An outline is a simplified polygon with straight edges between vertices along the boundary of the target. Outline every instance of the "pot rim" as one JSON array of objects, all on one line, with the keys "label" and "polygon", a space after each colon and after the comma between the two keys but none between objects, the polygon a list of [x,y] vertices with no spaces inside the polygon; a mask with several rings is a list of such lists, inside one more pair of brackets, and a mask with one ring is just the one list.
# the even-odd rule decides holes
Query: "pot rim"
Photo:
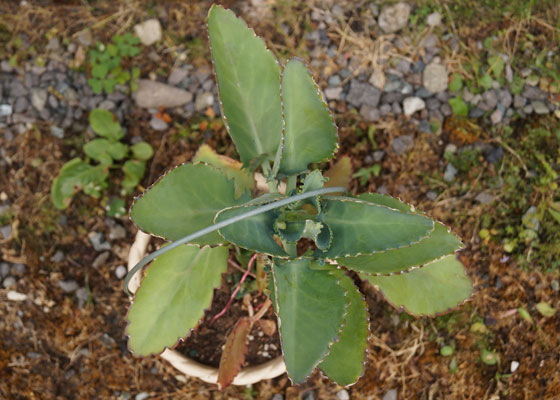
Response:
[{"label": "pot rim", "polygon": [[[218,373],[218,369],[202,364],[187,357],[175,350],[171,349],[166,349],[160,356],[185,375],[198,378],[208,383],[217,384]],[[276,378],[286,372],[286,368],[282,355],[263,364],[247,367],[242,369],[235,378],[233,382],[234,385],[249,385],[263,380]],[[130,249],[128,257],[128,272],[143,258],[151,236],[139,230]],[[129,289],[132,294],[140,287],[141,276],[141,271],[138,271],[132,278],[129,283]]]}]

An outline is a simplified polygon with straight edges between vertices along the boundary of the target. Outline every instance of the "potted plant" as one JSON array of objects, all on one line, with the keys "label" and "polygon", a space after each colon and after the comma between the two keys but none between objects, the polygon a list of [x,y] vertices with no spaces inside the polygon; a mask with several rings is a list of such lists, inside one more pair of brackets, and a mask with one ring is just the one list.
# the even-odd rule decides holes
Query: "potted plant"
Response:
[{"label": "potted plant", "polygon": [[[135,355],[148,356],[169,349],[195,329],[211,302],[213,290],[221,285],[230,249],[242,248],[260,255],[256,274],[259,286],[267,295],[277,317],[286,370],[294,385],[303,382],[317,368],[338,384],[345,386],[355,383],[362,374],[365,363],[369,322],[367,306],[352,276],[368,281],[394,306],[416,316],[441,314],[461,304],[472,295],[472,283],[454,253],[462,247],[461,241],[443,225],[417,212],[410,206],[388,196],[369,193],[353,196],[337,183],[347,181],[344,160],[324,175],[312,166],[332,158],[338,148],[336,127],[317,87],[304,64],[295,58],[281,68],[262,40],[231,12],[218,5],[209,10],[208,29],[225,123],[240,156],[243,168],[214,154],[174,168],[165,174],[131,205],[131,218],[140,230],[173,241],[144,258],[130,270],[125,281],[125,291],[138,270],[150,263],[128,314],[129,347]],[[244,361],[246,339],[254,317],[241,318],[229,335],[223,351],[217,381],[221,389],[229,385]],[[256,191],[250,177],[259,167],[269,189],[264,195]],[[285,183],[284,193],[278,188]]]}]

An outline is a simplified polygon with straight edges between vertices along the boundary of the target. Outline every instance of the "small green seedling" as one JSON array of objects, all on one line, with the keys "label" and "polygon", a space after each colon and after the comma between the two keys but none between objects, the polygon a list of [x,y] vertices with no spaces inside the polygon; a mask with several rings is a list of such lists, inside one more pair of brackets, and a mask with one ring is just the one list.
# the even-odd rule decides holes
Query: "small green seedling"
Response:
[{"label": "small green seedling", "polygon": [[128,33],[121,36],[117,35],[113,36],[112,43],[105,45],[98,42],[95,49],[89,50],[89,72],[90,76],[88,83],[95,94],[108,93],[112,93],[117,84],[122,85],[130,84],[130,89],[134,92],[137,88],[136,79],[139,78],[140,72],[138,66],[131,69],[126,69],[126,62],[140,53],[139,40],[135,35]]},{"label": "small green seedling", "polygon": [[[341,385],[352,385],[364,372],[369,331],[369,314],[364,297],[348,271],[374,286],[395,307],[415,316],[436,316],[456,308],[472,295],[472,283],[455,254],[462,246],[460,239],[441,224],[416,211],[413,207],[389,196],[367,193],[357,196],[345,192],[351,176],[349,159],[343,158],[325,175],[318,169],[309,168],[332,158],[338,148],[336,126],[306,66],[297,59],[290,60],[282,68],[260,38],[230,11],[214,5],[209,11],[208,30],[225,123],[240,156],[241,162],[217,155],[208,147],[201,148],[193,163],[183,164],[169,171],[131,206],[131,218],[142,231],[173,241],[145,258],[130,271],[125,280],[125,291],[133,275],[151,261],[128,313],[129,348],[138,356],[153,355],[173,346],[195,329],[210,306],[214,290],[221,286],[230,253],[237,256],[239,247],[252,252],[257,264],[257,287],[263,288],[277,316],[283,354],[288,374],[294,384],[303,383],[316,368]],[[218,383],[222,389],[229,385],[245,361],[247,336],[259,313],[240,319],[231,332],[222,353]],[[256,189],[253,176],[259,166],[268,186],[268,194]]]},{"label": "small green seedling", "polygon": [[[144,175],[146,167],[146,161],[152,157],[153,151],[150,145],[145,142],[140,142],[130,146],[121,142],[124,133],[120,125],[112,113],[103,109],[93,109],[90,114],[89,119],[92,129],[99,137],[92,140],[83,146],[83,150],[86,156],[85,160],[79,157],[71,160],[64,165],[53,182],[51,188],[51,198],[57,209],[65,209],[69,204],[75,192],[81,190],[92,197],[99,198],[104,190],[108,187],[107,179],[112,168],[121,168],[124,174],[121,184],[122,186],[121,195],[131,194]],[[117,215],[122,207],[118,202],[109,204],[108,212]],[[123,162],[121,165],[116,162]]]}]

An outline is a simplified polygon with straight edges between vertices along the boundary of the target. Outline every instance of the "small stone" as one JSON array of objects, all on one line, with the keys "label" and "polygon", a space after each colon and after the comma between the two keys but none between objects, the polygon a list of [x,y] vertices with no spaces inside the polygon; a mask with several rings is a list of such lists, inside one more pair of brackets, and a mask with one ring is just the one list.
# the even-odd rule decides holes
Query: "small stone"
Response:
[{"label": "small stone", "polygon": [[433,96],[433,93],[423,87],[420,87],[415,93],[414,92],[415,96],[425,99],[426,99]]},{"label": "small stone", "polygon": [[25,272],[26,268],[24,264],[20,263],[17,263],[13,265],[11,271],[13,275],[22,276]]},{"label": "small stone", "polygon": [[10,275],[3,280],[3,287],[7,289],[15,285],[16,283],[16,279]]},{"label": "small stone", "polygon": [[111,245],[106,241],[105,240],[103,234],[99,232],[90,232],[88,236],[95,250],[99,252],[102,251],[109,250],[111,249]]},{"label": "small stone", "polygon": [[426,20],[426,22],[429,26],[434,27],[440,25],[442,21],[442,16],[439,12],[436,12],[429,14]]},{"label": "small stone", "polygon": [[373,161],[376,162],[381,162],[385,155],[385,152],[381,150],[380,150],[373,152]]},{"label": "small stone", "polygon": [[193,95],[189,92],[185,90],[177,88],[173,86],[150,80],[142,79],[137,81],[138,85],[138,89],[133,96],[136,103],[139,107],[146,108],[152,108],[156,109],[160,107],[169,108],[181,106],[192,101]]},{"label": "small stone", "polygon": [[378,19],[378,23],[381,29],[386,33],[393,33],[399,31],[407,25],[411,9],[410,5],[403,2],[401,2],[394,5],[386,7],[382,10],[380,15]]},{"label": "small stone", "polygon": [[85,305],[89,298],[89,294],[87,289],[85,287],[81,287],[76,290],[75,294],[78,300],[78,307],[81,309]]},{"label": "small stone", "polygon": [[53,262],[58,263],[62,262],[64,259],[64,252],[61,250],[57,250],[53,256],[52,259]]},{"label": "small stone", "polygon": [[177,85],[183,81],[188,75],[189,71],[185,68],[174,68],[168,78],[168,83],[171,85]]},{"label": "small stone", "polygon": [[547,114],[550,112],[548,108],[544,102],[542,101],[532,101],[532,103],[531,104],[535,113],[541,115]]},{"label": "small stone", "polygon": [[28,108],[29,104],[28,100],[24,97],[18,97],[16,101],[13,108],[15,113],[24,113]]},{"label": "small stone", "polygon": [[523,108],[523,112],[526,114],[531,114],[533,111],[533,107],[530,103],[529,105],[527,105]]},{"label": "small stone", "polygon": [[424,101],[419,97],[407,97],[409,98],[404,99],[403,103],[404,111],[405,116],[410,116],[416,112],[424,109],[426,105]]},{"label": "small stone", "polygon": [[31,98],[31,102],[33,106],[37,111],[41,112],[44,108],[46,104],[48,96],[48,91],[45,89],[36,89],[32,91]]},{"label": "small stone", "polygon": [[154,115],[150,120],[150,124],[151,128],[157,131],[164,131],[168,129],[168,124],[160,118]]},{"label": "small stone", "polygon": [[61,128],[55,125],[53,125],[50,127],[50,131],[52,135],[60,139],[62,139],[64,136],[64,130]]},{"label": "small stone", "polygon": [[509,63],[507,63],[505,69],[505,75],[507,82],[511,83],[513,80],[513,71]]},{"label": "small stone", "polygon": [[476,197],[475,200],[484,205],[491,204],[494,200],[494,196],[491,194],[487,192],[483,191],[484,192],[480,192]]},{"label": "small stone", "polygon": [[144,400],[149,398],[149,394],[145,392],[141,392],[135,396],[135,400]]},{"label": "small stone", "polygon": [[370,122],[374,122],[378,121],[380,117],[380,113],[378,109],[369,105],[365,104],[360,108],[360,114],[365,121]]},{"label": "small stone", "polygon": [[352,79],[350,86],[350,90],[346,97],[346,101],[355,106],[355,107],[359,107],[365,104],[369,105],[373,107],[377,107],[381,94],[380,90],[366,83],[362,83],[355,79]]},{"label": "small stone", "polygon": [[7,299],[11,301],[14,301],[19,302],[24,301],[27,299],[27,295],[22,293],[17,292],[12,290],[10,290],[7,294]]},{"label": "small stone", "polygon": [[414,137],[411,135],[403,135],[398,137],[397,137],[392,140],[392,147],[396,154],[399,155],[403,153],[412,147],[414,141]]},{"label": "small stone", "polygon": [[389,115],[392,111],[392,109],[391,105],[387,104],[383,104],[379,109],[380,115],[383,116]]},{"label": "small stone", "polygon": [[56,51],[60,50],[60,43],[58,39],[59,38],[54,37],[50,39],[48,44],[46,48],[47,48],[47,50],[54,52],[58,52]]},{"label": "small stone", "polygon": [[391,389],[383,396],[382,400],[397,400],[397,390],[395,389]]},{"label": "small stone", "polygon": [[85,29],[87,30],[80,31],[78,35],[77,34],[77,39],[80,44],[85,47],[89,47],[93,42],[93,39],[91,31],[89,29]]},{"label": "small stone", "polygon": [[12,229],[11,225],[7,225],[0,227],[0,233],[2,236],[4,240],[6,240],[10,237],[12,233]]},{"label": "small stone", "polygon": [[114,224],[110,229],[109,235],[108,236],[109,240],[115,240],[122,239],[126,237],[126,231],[124,227],[118,224]]},{"label": "small stone", "polygon": [[439,109],[441,105],[440,101],[436,98],[430,98],[426,101],[426,105],[429,110],[435,110]]},{"label": "small stone", "polygon": [[67,293],[71,293],[75,291],[79,288],[79,286],[76,281],[72,280],[58,280],[58,285],[63,291]]},{"label": "small stone", "polygon": [[418,126],[418,130],[423,133],[433,133],[432,128],[432,127],[427,119],[423,119]]},{"label": "small stone", "polygon": [[537,87],[525,85],[522,94],[522,96],[530,100],[537,100],[544,101],[547,97],[546,93]]},{"label": "small stone", "polygon": [[484,102],[488,108],[487,111],[489,111],[495,108],[498,102],[498,97],[495,90],[488,90],[482,94],[482,98]]},{"label": "small stone", "polygon": [[97,269],[104,265],[106,263],[110,256],[110,252],[108,251],[104,251],[96,257],[92,264],[93,267]]},{"label": "small stone", "polygon": [[429,200],[434,201],[437,199],[438,195],[437,193],[433,191],[430,191],[426,193],[426,196]]},{"label": "small stone", "polygon": [[457,151],[457,146],[455,144],[451,143],[450,143],[445,147],[444,152],[444,153],[448,153],[453,154]]},{"label": "small stone", "polygon": [[271,398],[270,400],[284,400],[284,396],[281,394],[274,394]]},{"label": "small stone", "polygon": [[404,75],[406,75],[410,73],[411,69],[411,64],[408,60],[404,59],[403,59],[399,61],[396,66],[396,69]]},{"label": "small stone", "polygon": [[503,107],[507,109],[508,108],[512,105],[513,99],[511,93],[507,90],[500,90],[499,93],[499,102]]},{"label": "small stone", "polygon": [[498,162],[503,156],[504,155],[504,151],[503,147],[499,146],[495,148],[493,148],[490,150],[484,155],[487,162],[494,164]]},{"label": "small stone", "polygon": [[11,105],[9,104],[0,104],[0,118],[12,115],[13,111],[13,109]]},{"label": "small stone", "polygon": [[311,390],[304,392],[302,396],[302,400],[315,400],[316,398],[316,396],[315,391]]},{"label": "small stone", "polygon": [[115,275],[119,280],[124,278],[125,277],[127,273],[127,269],[123,266],[121,265],[120,267],[119,265],[115,271]]},{"label": "small stone", "polygon": [[344,389],[343,389],[336,393],[336,396],[338,400],[349,400],[350,398],[348,391]]},{"label": "small stone", "polygon": [[155,43],[161,39],[162,35],[162,31],[161,26],[159,20],[153,18],[136,25],[135,25],[134,29],[136,34],[139,38],[143,45],[149,46]]},{"label": "small stone", "polygon": [[0,68],[2,72],[11,73],[12,73],[14,69],[13,68],[10,64],[8,60],[2,60],[0,64]]},{"label": "small stone", "polygon": [[420,45],[425,48],[427,52],[434,54],[437,54],[439,51],[436,46],[437,46],[439,41],[438,37],[434,34],[431,34],[421,41]]},{"label": "small stone", "polygon": [[2,262],[4,263],[0,263],[0,277],[3,278],[9,275],[10,271],[10,266],[8,263]]},{"label": "small stone", "polygon": [[390,79],[385,83],[384,90],[386,92],[391,92],[400,90],[402,88],[403,82],[399,79]]},{"label": "small stone", "polygon": [[332,75],[328,80],[328,85],[331,87],[336,87],[340,85],[341,83],[341,79],[339,75]]},{"label": "small stone", "polygon": [[403,110],[400,104],[401,103],[395,102],[393,103],[392,104],[392,108],[393,114],[395,114],[397,115],[402,113]]},{"label": "small stone", "polygon": [[212,93],[210,92],[203,92],[199,94],[196,96],[195,107],[196,111],[201,112],[205,110],[209,107],[213,105],[214,101],[214,97]]},{"label": "small stone", "polygon": [[491,114],[491,122],[495,125],[501,122],[504,114],[502,110],[498,108]]},{"label": "small stone", "polygon": [[51,95],[49,95],[48,98],[48,103],[49,107],[53,108],[54,109],[58,108],[59,104],[58,100],[55,96]]},{"label": "small stone", "polygon": [[469,117],[472,118],[478,118],[484,115],[485,111],[477,107],[476,107],[469,109]]},{"label": "small stone", "polygon": [[98,105],[98,109],[99,108],[111,111],[112,110],[116,109],[116,105],[113,101],[109,100],[104,100]]},{"label": "small stone", "polygon": [[443,65],[435,62],[431,62],[425,69],[423,75],[423,85],[429,92],[435,93],[446,90],[448,85],[448,73],[446,67]]},{"label": "small stone", "polygon": [[511,374],[512,373],[514,373],[518,368],[520,364],[518,361],[512,361],[510,367]]},{"label": "small stone", "polygon": [[324,90],[324,93],[327,100],[339,100],[341,97],[343,91],[343,87],[329,87]]},{"label": "small stone", "polygon": [[443,179],[447,182],[452,182],[454,179],[458,171],[457,170],[453,165],[454,164],[449,163],[446,168],[444,174]]}]

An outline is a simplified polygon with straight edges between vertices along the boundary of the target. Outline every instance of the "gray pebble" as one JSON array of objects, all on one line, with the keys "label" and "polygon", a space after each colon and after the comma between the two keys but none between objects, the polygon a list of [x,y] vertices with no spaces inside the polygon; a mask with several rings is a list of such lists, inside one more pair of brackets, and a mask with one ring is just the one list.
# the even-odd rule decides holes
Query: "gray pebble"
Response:
[{"label": "gray pebble", "polygon": [[7,289],[11,287],[16,285],[16,279],[10,275],[3,280],[3,287]]},{"label": "gray pebble", "polygon": [[373,152],[373,161],[376,162],[381,162],[385,155],[385,152],[381,150],[380,150]]},{"label": "gray pebble", "polygon": [[485,111],[477,107],[473,107],[475,108],[471,108],[469,112],[469,117],[472,118],[478,118],[484,115]]},{"label": "gray pebble", "polygon": [[336,393],[336,396],[338,400],[350,400],[350,397],[348,391],[344,389],[343,389]]},{"label": "gray pebble", "polygon": [[446,168],[444,174],[443,179],[447,182],[452,182],[455,178],[456,175],[458,171],[457,170],[453,165],[452,163],[449,163]]},{"label": "gray pebble", "polygon": [[41,112],[44,108],[47,102],[48,94],[47,90],[45,89],[35,89],[32,91],[31,98],[31,102],[33,106],[37,111]]},{"label": "gray pebble", "polygon": [[387,104],[383,104],[379,109],[380,115],[382,116],[386,116],[392,113],[392,109],[391,105]]},{"label": "gray pebble", "polygon": [[542,101],[533,101],[531,102],[534,112],[540,115],[547,114],[549,113],[549,110],[545,103]]},{"label": "gray pebble", "polygon": [[101,253],[94,259],[94,260],[92,264],[93,267],[97,269],[104,265],[106,263],[110,256],[110,252],[109,251],[105,251]]},{"label": "gray pebble", "polygon": [[11,83],[10,90],[10,96],[13,97],[19,97],[28,95],[28,91],[19,81],[15,80]]},{"label": "gray pebble", "polygon": [[397,65],[396,64],[396,69],[400,72],[405,75],[409,74],[411,70],[411,64],[408,60],[402,59],[404,60],[399,61]]},{"label": "gray pebble", "polygon": [[403,110],[400,104],[401,103],[395,102],[393,103],[392,104],[392,110],[393,114],[394,114],[398,115],[402,113]]},{"label": "gray pebble", "polygon": [[365,121],[371,122],[375,122],[379,120],[380,116],[380,112],[377,108],[364,104],[360,109],[360,114]]},{"label": "gray pebble", "polygon": [[11,225],[7,225],[0,227],[0,233],[5,241],[7,239],[10,237],[12,233],[12,229]]},{"label": "gray pebble", "polygon": [[50,131],[52,135],[60,139],[62,139],[64,136],[64,130],[59,127],[55,125],[54,125],[50,127]]},{"label": "gray pebble", "polygon": [[58,108],[59,104],[58,99],[53,95],[49,95],[48,98],[48,103],[49,107],[53,108],[54,109]]},{"label": "gray pebble", "polygon": [[109,250],[111,249],[111,245],[106,241],[105,240],[103,234],[99,232],[91,232],[88,236],[95,250],[99,252],[102,251]]},{"label": "gray pebble", "polygon": [[168,125],[166,122],[154,115],[150,120],[150,124],[151,128],[157,131],[163,131],[168,129]]},{"label": "gray pebble", "polygon": [[171,85],[177,85],[183,81],[187,76],[189,72],[190,71],[186,68],[174,68],[168,78],[168,83]]},{"label": "gray pebble", "polygon": [[439,100],[435,98],[430,98],[426,101],[426,105],[429,110],[435,110],[439,109],[441,104]]},{"label": "gray pebble", "polygon": [[8,60],[4,60],[0,62],[0,68],[2,72],[11,73],[12,73],[14,69],[10,64]]},{"label": "gray pebble", "polygon": [[18,276],[22,276],[25,272],[26,268],[24,264],[20,263],[17,263],[12,266],[11,271],[12,274]]},{"label": "gray pebble", "polygon": [[78,307],[81,309],[85,305],[89,298],[89,294],[87,289],[85,287],[81,287],[77,289],[75,293],[78,300]]},{"label": "gray pebble", "polygon": [[149,398],[149,394],[145,392],[141,392],[135,396],[135,400],[144,400]]},{"label": "gray pebble", "polygon": [[402,88],[403,82],[399,79],[388,79],[384,87],[384,91],[387,92],[391,92],[400,90]]},{"label": "gray pebble", "polygon": [[57,250],[53,256],[52,259],[53,262],[58,263],[59,263],[64,260],[64,252],[61,250]]},{"label": "gray pebble", "polygon": [[123,266],[121,265],[120,267],[119,265],[115,271],[115,275],[119,280],[124,278],[125,277],[127,273],[127,269]]},{"label": "gray pebble", "polygon": [[395,389],[391,389],[383,396],[382,400],[397,400],[397,390]]},{"label": "gray pebble", "polygon": [[68,293],[72,293],[76,291],[79,287],[79,286],[76,281],[72,280],[58,280],[58,285],[64,292]]},{"label": "gray pebble", "polygon": [[342,95],[343,89],[342,87],[330,87],[325,89],[324,93],[327,100],[340,100]]},{"label": "gray pebble", "polygon": [[430,121],[423,119],[418,126],[418,130],[423,133],[433,133],[432,130],[431,126],[429,122]]},{"label": "gray pebble", "polygon": [[511,93],[507,90],[500,90],[499,93],[499,102],[504,108],[508,108],[512,105],[513,99]]},{"label": "gray pebble", "polygon": [[7,263],[3,262],[1,263],[0,264],[0,277],[4,278],[5,277],[9,275],[10,271],[10,265]]},{"label": "gray pebble", "polygon": [[380,99],[381,93],[378,89],[366,83],[362,83],[355,79],[352,79],[350,85],[350,90],[345,100],[356,107],[359,107],[365,104],[373,107],[377,107]]},{"label": "gray pebble", "polygon": [[501,122],[503,118],[504,113],[503,112],[501,109],[497,108],[491,115],[491,122],[495,125]]},{"label": "gray pebble", "polygon": [[197,95],[195,103],[195,107],[196,111],[200,112],[204,111],[208,107],[213,105],[214,101],[214,97],[212,93],[210,92],[202,92]]},{"label": "gray pebble", "polygon": [[544,101],[547,97],[546,93],[537,87],[525,85],[522,94],[522,96],[530,100],[539,100]]},{"label": "gray pebble", "polygon": [[482,94],[482,98],[485,103],[488,107],[488,111],[494,109],[496,106],[498,102],[498,97],[495,90],[488,90]]},{"label": "gray pebble", "polygon": [[432,191],[428,191],[426,194],[426,196],[429,200],[434,201],[437,199],[438,195],[436,192]]},{"label": "gray pebble", "polygon": [[122,239],[126,237],[126,231],[124,227],[118,224],[114,224],[110,229],[109,235],[108,236],[109,240],[115,240]]},{"label": "gray pebble", "polygon": [[113,101],[109,100],[105,100],[101,102],[98,107],[99,108],[107,110],[113,110],[116,108],[116,104]]},{"label": "gray pebble", "polygon": [[13,111],[13,109],[12,105],[8,104],[0,104],[0,118],[12,115]]},{"label": "gray pebble", "polygon": [[328,85],[331,87],[336,87],[340,85],[341,84],[341,80],[340,76],[335,74],[330,77],[328,81]]},{"label": "gray pebble", "polygon": [[383,104],[389,104],[402,101],[404,97],[401,93],[397,92],[389,92],[383,94],[380,101]]},{"label": "gray pebble", "polygon": [[424,87],[420,87],[415,93],[415,96],[425,99],[433,96],[433,93],[429,91],[425,88]]},{"label": "gray pebble", "polygon": [[414,137],[411,135],[403,135],[398,137],[397,137],[392,140],[392,147],[396,154],[399,155],[410,149],[412,146],[414,141]]},{"label": "gray pebble", "polygon": [[487,192],[483,191],[484,192],[480,192],[476,197],[475,200],[484,205],[491,204],[494,200],[494,196],[491,194]]},{"label": "gray pebble", "polygon": [[18,97],[16,101],[13,108],[15,113],[23,113],[28,109],[29,105],[29,103],[26,97]]}]

